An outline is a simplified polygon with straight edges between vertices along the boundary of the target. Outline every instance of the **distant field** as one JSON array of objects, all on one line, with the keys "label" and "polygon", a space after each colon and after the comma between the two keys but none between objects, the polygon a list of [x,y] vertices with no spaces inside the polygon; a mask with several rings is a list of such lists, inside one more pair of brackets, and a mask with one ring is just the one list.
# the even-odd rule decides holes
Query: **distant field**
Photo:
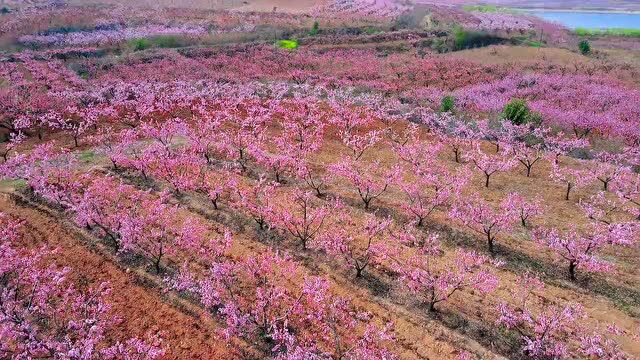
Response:
[{"label": "distant field", "polygon": [[574,31],[575,34],[582,36],[602,36],[607,35],[611,36],[634,37],[640,37],[640,29],[626,29],[622,28],[602,29],[578,28],[577,27]]},{"label": "distant field", "polygon": [[421,3],[426,4],[430,3],[451,4],[463,4],[472,5],[476,4],[500,6],[505,7],[532,8],[559,9],[602,9],[628,11],[640,11],[640,4],[638,1],[628,0],[615,1],[611,0],[593,0],[589,1],[575,0],[560,0],[556,1],[534,0],[530,1],[520,0],[489,0],[485,1],[463,0],[440,1],[428,0],[416,0],[416,3]]},{"label": "distant field", "polygon": [[[240,8],[244,10],[271,11],[275,8],[281,11],[295,12],[306,11],[318,4],[326,2],[326,0],[198,0],[116,0],[67,0],[66,2],[76,5],[89,4],[121,4],[129,6],[198,8],[207,9]],[[469,0],[413,0],[415,4],[479,5],[489,9],[493,6],[504,7],[562,9],[601,9],[625,11],[640,11],[640,2],[632,0],[622,0],[618,1],[608,0],[592,0],[587,2],[578,0],[561,0],[555,1],[535,0],[531,1],[519,0],[489,0],[485,1]],[[28,3],[37,1],[28,2],[12,0],[3,0],[0,4],[14,5],[20,3]]]},{"label": "distant field", "polygon": [[69,3],[78,5],[83,4],[120,4],[130,6],[155,7],[177,7],[188,8],[217,9],[240,8],[244,10],[257,11],[272,11],[273,9],[290,12],[307,11],[317,4],[322,4],[322,0],[246,0],[134,0],[130,1],[124,0],[70,0]]}]

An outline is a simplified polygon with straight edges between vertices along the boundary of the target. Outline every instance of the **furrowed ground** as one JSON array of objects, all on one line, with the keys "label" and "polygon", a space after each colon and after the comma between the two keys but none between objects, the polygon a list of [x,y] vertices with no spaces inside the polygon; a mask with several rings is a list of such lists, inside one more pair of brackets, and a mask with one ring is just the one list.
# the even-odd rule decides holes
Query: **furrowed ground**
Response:
[{"label": "furrowed ground", "polygon": [[0,16],[0,137],[0,358],[165,359],[566,359],[632,359],[640,357],[640,230],[640,91],[636,40],[611,37],[582,39],[557,25],[511,12],[484,12],[456,6],[380,1],[326,1],[288,9],[284,3],[225,4],[215,10],[194,7],[134,10],[118,6],[39,4],[6,8]]}]

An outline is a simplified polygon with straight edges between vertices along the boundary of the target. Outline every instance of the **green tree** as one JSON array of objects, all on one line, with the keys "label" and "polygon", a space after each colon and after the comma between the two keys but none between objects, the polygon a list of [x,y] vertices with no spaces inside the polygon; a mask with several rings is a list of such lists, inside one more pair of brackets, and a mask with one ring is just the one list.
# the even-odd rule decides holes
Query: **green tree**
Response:
[{"label": "green tree", "polygon": [[531,118],[531,112],[525,99],[512,99],[509,103],[505,105],[502,115],[504,119],[506,119],[512,122],[517,125],[521,125],[527,123]]},{"label": "green tree", "polygon": [[318,35],[318,34],[320,30],[319,26],[319,22],[317,21],[315,21],[311,30],[309,33],[309,35],[314,36]]},{"label": "green tree", "polygon": [[442,98],[440,110],[442,112],[451,112],[454,110],[455,106],[455,98],[451,95],[447,95]]},{"label": "green tree", "polygon": [[584,55],[587,55],[591,53],[591,46],[588,40],[581,40],[578,45],[579,47],[580,52]]}]

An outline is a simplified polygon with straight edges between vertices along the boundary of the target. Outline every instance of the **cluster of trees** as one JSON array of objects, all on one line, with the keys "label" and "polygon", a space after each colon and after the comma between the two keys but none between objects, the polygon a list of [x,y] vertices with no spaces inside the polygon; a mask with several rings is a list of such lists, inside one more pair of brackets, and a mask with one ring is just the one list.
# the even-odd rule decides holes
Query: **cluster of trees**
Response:
[{"label": "cluster of trees", "polygon": [[[306,274],[302,265],[283,254],[266,250],[259,255],[229,256],[233,235],[226,229],[211,229],[208,223],[183,211],[175,200],[197,196],[208,200],[213,210],[229,210],[254,222],[258,232],[269,232],[342,265],[345,271],[360,279],[383,268],[435,312],[453,296],[474,291],[487,294],[498,287],[495,254],[510,250],[497,244],[521,230],[565,266],[571,281],[585,273],[610,271],[615,267],[601,256],[605,250],[637,244],[640,209],[640,177],[631,169],[639,163],[635,102],[615,84],[583,75],[508,76],[500,70],[468,72],[432,59],[405,64],[393,56],[382,60],[366,52],[351,51],[344,57],[332,52],[307,59],[294,53],[282,59],[263,49],[243,54],[219,56],[206,60],[163,60],[159,63],[118,65],[112,74],[92,69],[96,83],[84,81],[55,61],[43,62],[27,57],[0,70],[10,85],[0,89],[0,125],[10,136],[0,147],[0,173],[6,178],[24,178],[34,194],[65,209],[79,225],[92,230],[121,254],[132,253],[147,259],[151,270],[159,275],[179,262],[188,261],[171,281],[171,288],[196,294],[203,306],[225,321],[226,335],[262,339],[274,357],[285,359],[318,358],[393,358],[393,328],[362,315],[349,300],[333,294],[329,280]],[[571,351],[602,358],[620,358],[616,345],[601,335],[589,333],[578,305],[541,303],[538,285],[513,301],[498,306],[499,323],[521,335],[524,353],[533,357],[566,357]],[[581,188],[602,189],[597,195],[578,201],[587,222],[586,227],[547,228],[537,219],[545,210],[543,202],[513,191],[502,199],[485,200],[501,175],[518,167],[529,182],[541,181],[542,163],[551,166],[549,178],[558,184],[558,199],[572,202]],[[40,301],[57,303],[62,296],[73,296],[81,304],[97,298],[75,290],[63,294],[55,286],[68,288],[63,273],[41,266],[40,260],[12,246],[16,234],[2,235],[7,257],[7,301],[24,293],[22,274],[47,286]],[[405,116],[398,100],[333,88],[358,85],[393,95],[417,84],[435,84],[456,95],[441,102],[443,89],[437,91],[441,113],[417,105]],[[488,255],[459,249],[448,251],[426,227],[436,214],[477,235],[487,245]],[[44,331],[51,345],[0,349],[7,352],[33,351],[32,356],[76,345],[57,345],[61,338],[84,338],[84,329],[40,329],[47,313],[34,320],[33,332]],[[592,135],[621,136],[628,146],[619,154],[593,153],[594,160],[570,159],[564,155],[587,146]],[[85,147],[111,162],[111,169],[86,171],[77,149]],[[500,119],[475,122],[457,114],[457,107],[502,112]],[[146,343],[135,340],[111,348],[92,337],[95,351],[105,354],[143,349]],[[38,137],[49,140],[54,131],[70,149],[51,141],[22,153],[22,144]],[[124,182],[113,174],[128,174],[167,190],[154,191]],[[334,62],[334,79],[320,83],[317,69]],[[11,346],[30,334],[20,333],[9,320],[6,324]],[[547,118],[563,127],[566,134],[547,127]],[[275,64],[281,60],[286,69],[299,69],[282,75]],[[518,289],[526,289],[538,281],[526,278]],[[324,157],[325,149],[340,153],[337,159]],[[288,82],[247,82],[256,78]],[[388,217],[390,204],[401,210]],[[185,77],[170,73],[179,66]],[[166,64],[167,72],[156,71],[159,64]],[[49,285],[48,279],[58,277],[62,281]],[[83,335],[63,336],[74,330]],[[511,101],[515,97],[537,101]],[[477,173],[483,182],[473,183]]]},{"label": "cluster of trees", "polygon": [[[52,59],[42,60],[23,54],[16,62],[3,63],[0,76],[8,81],[9,86],[1,88],[0,95],[7,107],[0,109],[1,127],[42,135],[43,131],[64,130],[81,134],[91,127],[92,116],[114,116],[127,114],[133,118],[156,115],[158,111],[187,105],[200,97],[221,93],[215,88],[225,82],[223,88],[244,94],[254,91],[280,96],[286,95],[288,85],[281,81],[297,83],[306,94],[317,96],[321,92],[336,93],[335,88],[360,87],[388,95],[400,95],[419,107],[438,108],[444,95],[453,94],[457,107],[470,112],[501,112],[511,100],[520,99],[528,101],[532,113],[547,126],[558,126],[582,138],[594,134],[623,138],[630,146],[637,143],[638,91],[621,85],[613,77],[627,78],[635,76],[618,69],[596,68],[555,69],[542,64],[535,64],[526,70],[495,66],[482,66],[457,60],[422,59],[395,54],[382,58],[372,52],[352,50],[313,54],[302,50],[287,54],[269,49],[260,48],[255,50],[205,58],[167,58],[145,63],[134,60],[105,70],[89,62],[79,71],[87,80],[65,68],[61,61]],[[252,82],[258,78],[275,81],[261,90]],[[449,111],[451,103],[443,108]]]},{"label": "cluster of trees", "polygon": [[[608,272],[613,266],[598,256],[607,247],[633,245],[637,240],[637,222],[619,219],[619,212],[637,213],[637,177],[621,157],[601,155],[597,166],[573,168],[573,162],[559,156],[582,142],[553,134],[542,127],[533,132],[538,141],[531,145],[526,142],[531,125],[515,125],[504,119],[498,128],[487,123],[468,123],[449,113],[426,115],[423,123],[432,133],[426,137],[421,125],[400,125],[393,118],[346,101],[322,105],[313,98],[259,100],[251,96],[241,99],[222,98],[185,106],[193,116],[188,120],[170,117],[165,121],[123,118],[122,124],[100,125],[100,131],[88,138],[111,163],[114,170],[135,172],[141,179],[160,181],[170,190],[159,194],[139,189],[115,178],[79,169],[77,155],[48,143],[27,154],[14,154],[1,166],[5,176],[25,178],[32,191],[71,212],[79,225],[92,229],[120,251],[143,255],[157,274],[176,260],[192,256],[207,263],[208,270],[184,268],[174,280],[174,288],[198,294],[206,308],[224,318],[228,334],[260,338],[273,345],[273,355],[291,358],[302,356],[357,357],[361,354],[389,354],[385,344],[393,341],[390,329],[367,326],[365,333],[348,329],[362,329],[346,301],[330,294],[326,280],[305,276],[296,262],[276,253],[231,259],[227,254],[232,237],[226,230],[215,234],[200,220],[182,213],[171,197],[199,194],[209,199],[214,209],[228,207],[254,220],[260,231],[274,231],[306,248],[329,255],[360,278],[373,267],[391,270],[406,288],[424,300],[432,311],[452,296],[469,289],[488,293],[499,285],[491,267],[500,263],[477,253],[459,250],[454,255],[443,250],[436,237],[423,230],[428,218],[436,211],[480,235],[493,255],[498,237],[506,236],[518,226],[533,227],[532,238],[566,264],[571,280],[580,272]],[[542,203],[512,192],[497,208],[469,185],[472,172],[482,172],[486,188],[492,175],[506,171],[521,163],[530,177],[534,165],[545,158],[552,164],[552,177],[571,190],[599,181],[604,192],[581,203],[591,228],[565,231],[536,227],[534,219],[542,213]],[[535,308],[505,308],[504,324],[523,333],[524,352],[549,355],[547,347],[560,351],[551,341],[561,341],[569,349],[575,338],[536,333]],[[389,192],[398,192],[404,221],[383,217],[374,211]],[[318,163],[317,156],[328,138],[335,138],[345,154],[333,164]],[[349,186],[365,211],[364,217],[333,192],[338,184]],[[372,152],[386,145],[400,162],[392,167],[371,156]],[[321,339],[302,330],[313,328],[333,337]],[[495,151],[479,147],[483,138],[495,145]],[[445,153],[450,151],[459,164],[453,168]],[[551,308],[551,316],[561,316],[565,308]],[[590,352],[600,343],[589,337]]]},{"label": "cluster of trees", "polygon": [[146,339],[133,338],[122,341],[113,341],[107,336],[112,328],[119,323],[118,315],[112,310],[107,298],[111,290],[107,282],[88,289],[79,289],[69,278],[70,269],[47,264],[48,258],[52,257],[55,250],[47,247],[33,248],[24,246],[29,243],[23,239],[21,220],[0,212],[0,307],[0,354],[7,358],[23,358],[126,359],[156,359],[163,355],[160,338],[154,337]]}]

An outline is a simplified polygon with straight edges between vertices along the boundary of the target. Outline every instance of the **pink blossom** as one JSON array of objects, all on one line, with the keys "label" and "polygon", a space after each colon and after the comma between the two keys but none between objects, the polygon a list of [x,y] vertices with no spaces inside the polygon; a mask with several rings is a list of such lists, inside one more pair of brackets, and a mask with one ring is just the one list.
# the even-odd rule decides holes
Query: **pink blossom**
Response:
[{"label": "pink blossom", "polygon": [[489,251],[494,254],[494,245],[497,234],[511,229],[517,218],[509,209],[510,205],[509,202],[502,203],[500,210],[494,210],[489,203],[475,196],[469,196],[466,200],[461,200],[454,205],[449,214],[451,218],[456,220],[472,230],[485,236],[487,241]]}]

